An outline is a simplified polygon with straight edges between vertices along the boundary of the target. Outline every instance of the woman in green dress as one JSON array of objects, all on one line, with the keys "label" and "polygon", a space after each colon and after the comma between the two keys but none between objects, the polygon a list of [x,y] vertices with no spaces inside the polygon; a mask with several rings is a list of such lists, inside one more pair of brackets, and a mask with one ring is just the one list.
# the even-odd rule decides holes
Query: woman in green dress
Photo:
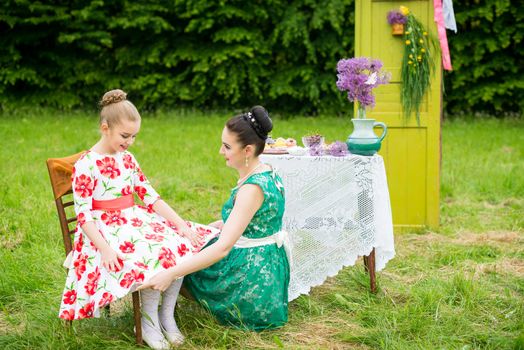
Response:
[{"label": "woman in green dress", "polygon": [[266,110],[260,106],[255,106],[250,112],[231,118],[223,129],[220,153],[226,158],[226,165],[238,170],[239,178],[222,210],[222,219],[209,225],[222,229],[220,235],[211,241],[201,252],[173,267],[154,276],[140,287],[164,290],[175,280],[186,275],[185,286],[195,299],[210,310],[221,323],[244,329],[259,330],[280,327],[288,321],[288,288],[290,275],[287,234],[281,230],[285,203],[283,186],[279,177],[270,166],[260,162],[259,156],[263,151],[268,134],[272,129],[272,122]]}]

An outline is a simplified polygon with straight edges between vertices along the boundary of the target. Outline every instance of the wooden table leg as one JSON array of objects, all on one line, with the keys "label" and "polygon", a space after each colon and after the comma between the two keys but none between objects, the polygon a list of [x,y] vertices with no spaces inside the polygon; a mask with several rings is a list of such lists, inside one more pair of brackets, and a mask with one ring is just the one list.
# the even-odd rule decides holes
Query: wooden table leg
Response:
[{"label": "wooden table leg", "polygon": [[365,269],[369,274],[370,276],[370,289],[372,293],[376,293],[376,284],[375,263],[375,249],[373,248],[369,255],[363,257]]}]

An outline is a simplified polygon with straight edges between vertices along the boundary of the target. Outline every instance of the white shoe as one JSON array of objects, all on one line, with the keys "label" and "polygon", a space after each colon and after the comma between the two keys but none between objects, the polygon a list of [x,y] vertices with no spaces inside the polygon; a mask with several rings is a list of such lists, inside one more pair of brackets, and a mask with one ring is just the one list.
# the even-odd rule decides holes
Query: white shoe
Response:
[{"label": "white shoe", "polygon": [[163,328],[161,321],[160,323],[161,331],[169,343],[173,344],[174,345],[181,345],[184,343],[185,339],[184,335],[182,334],[178,328],[173,332],[169,332]]},{"label": "white shoe", "polygon": [[[171,349],[171,347],[169,343],[164,337],[162,333],[156,334],[159,336],[163,336],[161,337],[163,338],[159,339],[154,335],[144,331],[144,327],[142,327],[142,336],[143,340],[151,349],[158,350],[167,350]],[[136,334],[136,326],[134,330]],[[153,328],[154,331],[158,331],[157,330]]]}]

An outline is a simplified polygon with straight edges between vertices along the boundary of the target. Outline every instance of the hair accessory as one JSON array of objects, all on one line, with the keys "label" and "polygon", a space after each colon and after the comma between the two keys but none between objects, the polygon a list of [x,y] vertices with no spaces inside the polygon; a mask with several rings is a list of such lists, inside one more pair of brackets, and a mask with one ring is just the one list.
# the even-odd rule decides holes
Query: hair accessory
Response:
[{"label": "hair accessory", "polygon": [[111,104],[121,102],[126,100],[127,95],[125,92],[121,91],[113,91],[105,94],[100,102],[101,107],[105,107]]},{"label": "hair accessory", "polygon": [[247,121],[253,129],[258,136],[265,141],[267,137],[267,133],[264,132],[261,125],[258,123],[256,119],[251,112],[250,112],[243,114],[243,119]]}]

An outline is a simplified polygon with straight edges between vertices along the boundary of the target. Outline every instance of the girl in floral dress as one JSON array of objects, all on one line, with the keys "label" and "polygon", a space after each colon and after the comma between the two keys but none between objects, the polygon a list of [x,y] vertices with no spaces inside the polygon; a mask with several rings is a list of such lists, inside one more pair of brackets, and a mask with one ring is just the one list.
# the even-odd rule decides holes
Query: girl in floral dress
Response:
[{"label": "girl in floral dress", "polygon": [[248,113],[234,117],[228,121],[222,133],[222,144],[220,152],[226,159],[226,164],[239,172],[239,179],[222,211],[222,220],[210,224],[222,230],[218,238],[213,240],[198,254],[179,264],[159,273],[139,288],[149,287],[159,290],[165,290],[178,278],[187,275],[185,285],[192,296],[211,311],[221,323],[244,329],[261,330],[283,326],[288,320],[288,288],[290,275],[288,241],[285,232],[281,230],[284,211],[284,189],[280,178],[270,166],[261,163],[258,156],[263,151],[268,132],[272,130],[272,123],[264,107],[256,106]]},{"label": "girl in floral dress", "polygon": [[[68,274],[59,314],[60,319],[74,320],[99,316],[101,308],[113,301],[126,295],[158,272],[171,268],[194,254],[217,233],[218,229],[184,221],[162,200],[146,178],[135,158],[127,149],[133,142],[140,128],[140,116],[134,105],[126,99],[126,94],[120,90],[111,90],[103,96],[100,122],[101,140],[81,156],[74,166],[72,184],[75,211],[78,220]],[[162,299],[162,304],[159,311],[160,291],[150,289],[141,290],[142,325],[144,341],[153,349],[168,349],[171,344],[181,344],[183,339],[174,319],[174,309],[182,280],[177,280],[165,289]],[[145,206],[134,205],[134,193],[142,200]]]}]

